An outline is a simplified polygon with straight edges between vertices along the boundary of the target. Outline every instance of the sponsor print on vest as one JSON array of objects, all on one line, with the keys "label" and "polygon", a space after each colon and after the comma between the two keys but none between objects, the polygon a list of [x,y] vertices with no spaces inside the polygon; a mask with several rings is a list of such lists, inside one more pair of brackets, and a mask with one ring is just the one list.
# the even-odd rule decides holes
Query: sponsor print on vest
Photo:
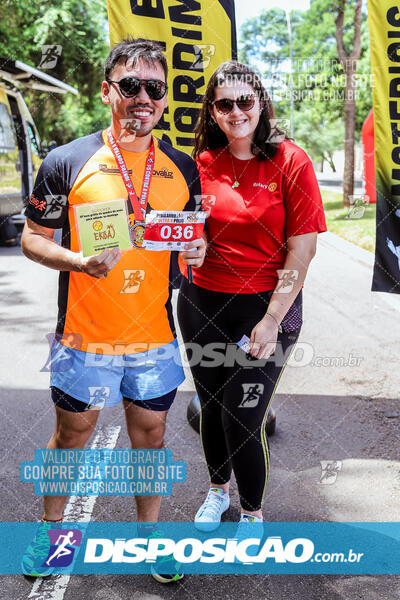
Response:
[{"label": "sponsor print on vest", "polygon": [[[169,179],[174,179],[173,171],[170,170],[166,167],[162,167],[159,169],[153,169],[153,176],[158,177]],[[119,175],[120,173],[118,168],[110,168],[104,163],[99,163],[98,167],[100,172],[102,173]],[[132,176],[132,169],[128,169],[128,173]]]},{"label": "sponsor print on vest", "polygon": [[173,179],[174,177],[173,172],[167,168],[166,167],[162,167],[159,169],[154,169],[153,171],[153,175],[157,177],[160,177],[169,179]]}]

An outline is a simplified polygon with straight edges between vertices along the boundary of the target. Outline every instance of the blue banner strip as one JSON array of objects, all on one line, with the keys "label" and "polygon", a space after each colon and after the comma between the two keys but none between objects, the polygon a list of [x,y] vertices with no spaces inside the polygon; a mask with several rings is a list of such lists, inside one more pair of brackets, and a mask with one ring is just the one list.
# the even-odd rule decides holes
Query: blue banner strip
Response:
[{"label": "blue banner strip", "polygon": [[[25,554],[25,565],[31,563],[40,568],[47,562],[53,574],[139,574],[150,573],[152,568],[169,556],[181,564],[180,570],[185,573],[215,574],[400,574],[400,523],[338,523],[276,522],[260,524],[249,524],[245,530],[239,531],[237,523],[224,523],[215,531],[204,533],[197,530],[192,523],[174,523],[142,524],[127,522],[54,523],[43,528],[43,524],[4,522],[0,524],[2,543],[0,553],[0,574],[16,574],[22,572],[21,563]],[[38,529],[41,530],[40,553],[32,554],[34,535],[38,539]]]}]

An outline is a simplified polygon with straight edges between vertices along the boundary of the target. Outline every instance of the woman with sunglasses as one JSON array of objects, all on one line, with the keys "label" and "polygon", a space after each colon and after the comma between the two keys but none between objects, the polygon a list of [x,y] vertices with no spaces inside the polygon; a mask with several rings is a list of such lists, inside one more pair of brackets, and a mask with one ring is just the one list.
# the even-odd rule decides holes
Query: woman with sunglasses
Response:
[{"label": "woman with sunglasses", "polygon": [[[191,368],[201,406],[200,435],[210,477],[210,489],[194,520],[197,528],[209,531],[218,527],[222,514],[229,506],[229,484],[233,469],[239,490],[242,524],[262,521],[262,508],[269,470],[269,455],[265,424],[270,404],[280,377],[299,334],[302,321],[302,288],[309,264],[315,253],[317,233],[327,230],[317,181],[309,157],[277,127],[272,104],[256,73],[245,65],[235,62],[222,63],[208,83],[197,128],[194,153],[201,176],[203,207],[209,214],[206,225],[209,244],[206,260],[193,274],[193,285],[184,278],[178,302],[178,315],[184,343],[198,344],[203,348],[202,360],[191,360]],[[236,345],[244,336],[250,339],[246,346]]]}]

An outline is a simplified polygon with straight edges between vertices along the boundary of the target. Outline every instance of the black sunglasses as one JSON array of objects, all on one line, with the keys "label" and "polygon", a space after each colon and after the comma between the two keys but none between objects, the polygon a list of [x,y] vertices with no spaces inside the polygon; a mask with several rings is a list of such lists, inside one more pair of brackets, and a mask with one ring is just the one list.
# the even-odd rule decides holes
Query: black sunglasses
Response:
[{"label": "black sunglasses", "polygon": [[160,80],[152,80],[138,79],[134,77],[125,77],[119,81],[115,81],[108,79],[106,80],[110,83],[114,83],[118,85],[122,95],[129,98],[139,94],[139,93],[143,85],[149,97],[154,100],[159,100],[164,97],[168,88],[167,84]]},{"label": "black sunglasses", "polygon": [[234,100],[226,98],[216,100],[210,103],[211,105],[215,107],[218,112],[222,114],[228,114],[232,111],[235,103],[239,109],[243,111],[248,111],[253,108],[255,103],[255,98],[253,94],[248,96],[242,96]]}]

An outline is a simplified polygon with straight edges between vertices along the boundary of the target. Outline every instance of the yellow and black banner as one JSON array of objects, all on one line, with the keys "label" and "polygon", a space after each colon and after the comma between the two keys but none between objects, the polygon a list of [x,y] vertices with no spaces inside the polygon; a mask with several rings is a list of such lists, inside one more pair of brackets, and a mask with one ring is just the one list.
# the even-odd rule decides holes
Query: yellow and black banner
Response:
[{"label": "yellow and black banner", "polygon": [[371,67],[373,79],[373,99],[375,142],[375,161],[377,202],[376,209],[376,242],[375,261],[372,290],[396,293],[400,293],[400,10],[398,2],[391,0],[368,0],[368,14],[370,34],[371,60]]},{"label": "yellow and black banner", "polygon": [[211,75],[222,62],[236,58],[237,45],[234,6],[234,0],[107,0],[111,47],[127,36],[150,39],[160,43],[166,55],[169,68],[168,83],[168,107],[156,129],[163,131],[162,137],[168,141],[175,147],[188,153],[192,151],[194,132],[207,82]]}]

